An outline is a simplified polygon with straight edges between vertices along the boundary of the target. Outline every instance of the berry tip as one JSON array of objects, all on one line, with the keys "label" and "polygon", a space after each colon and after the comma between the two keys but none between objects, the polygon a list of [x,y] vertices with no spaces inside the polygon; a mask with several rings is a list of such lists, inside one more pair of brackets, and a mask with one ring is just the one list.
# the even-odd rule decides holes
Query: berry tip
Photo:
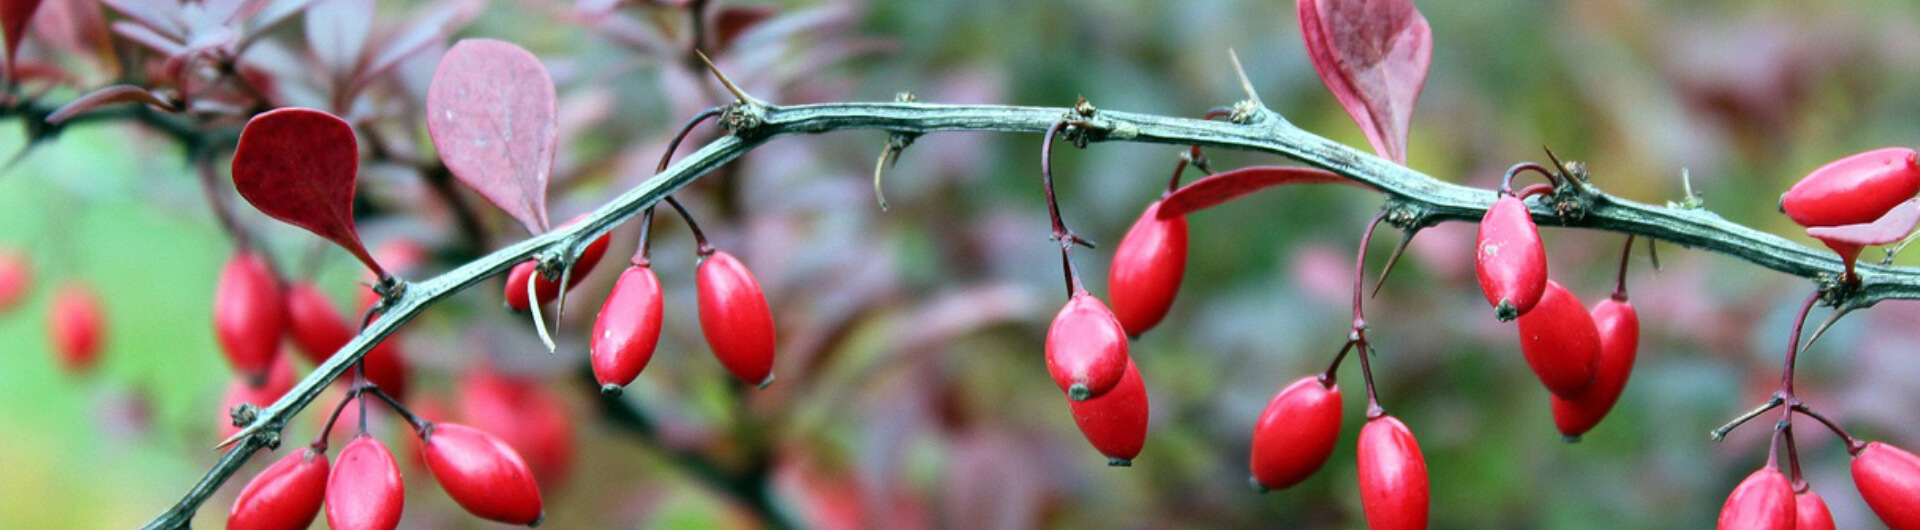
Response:
[{"label": "berry tip", "polygon": [[1085,401],[1091,397],[1091,390],[1083,383],[1075,383],[1068,388],[1068,395],[1071,400],[1076,401]]},{"label": "berry tip", "polygon": [[624,388],[619,385],[609,383],[604,385],[600,388],[600,392],[606,397],[615,398],[622,396],[624,392]]}]

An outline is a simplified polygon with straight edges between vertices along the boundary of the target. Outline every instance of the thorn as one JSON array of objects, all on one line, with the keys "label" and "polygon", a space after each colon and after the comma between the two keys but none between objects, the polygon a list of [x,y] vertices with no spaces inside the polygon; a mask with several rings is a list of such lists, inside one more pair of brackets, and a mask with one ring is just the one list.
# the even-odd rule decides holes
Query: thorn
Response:
[{"label": "thorn", "polygon": [[1809,338],[1800,347],[1798,351],[1803,352],[1807,351],[1825,332],[1841,318],[1858,308],[1855,304],[1850,303],[1839,307],[1819,324]]},{"label": "thorn", "polygon": [[887,211],[890,207],[884,195],[882,185],[885,168],[896,166],[900,156],[906,146],[910,145],[912,141],[909,137],[895,132],[890,138],[878,159],[874,171],[873,186],[876,199],[882,211]]},{"label": "thorn", "polygon": [[552,355],[557,348],[545,325],[544,317],[542,313],[541,304],[537,297],[538,273],[536,269],[534,278],[529,278],[527,290],[529,312],[535,326],[539,338]]},{"label": "thorn", "polygon": [[253,435],[258,430],[253,426],[248,426],[231,436],[221,442],[214,447],[215,450],[222,450],[232,445],[245,438]]},{"label": "thorn", "polygon": [[1404,252],[1408,247],[1418,231],[1414,229],[1409,229],[1402,232],[1402,237],[1387,261],[1369,298],[1375,298]]},{"label": "thorn", "polygon": [[765,106],[765,103],[747,94],[737,86],[717,68],[715,64],[701,51],[696,49],[695,53],[724,87],[736,97],[737,103],[758,106]]},{"label": "thorn", "polygon": [[1245,70],[1234,49],[1229,48],[1229,56],[1241,86],[1247,94],[1249,100],[1264,108],[1264,104],[1254,88]]},{"label": "thorn", "polygon": [[1660,272],[1662,268],[1657,253],[1656,246],[1657,241],[1651,237],[1646,238],[1646,239],[1649,258],[1652,266],[1656,273]]}]

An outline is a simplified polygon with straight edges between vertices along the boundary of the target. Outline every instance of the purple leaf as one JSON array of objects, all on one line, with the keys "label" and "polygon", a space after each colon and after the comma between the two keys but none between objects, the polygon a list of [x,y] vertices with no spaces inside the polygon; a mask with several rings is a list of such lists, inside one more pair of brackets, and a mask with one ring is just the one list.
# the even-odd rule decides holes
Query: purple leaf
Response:
[{"label": "purple leaf", "polygon": [[0,0],[0,31],[4,31],[5,63],[10,70],[14,64],[16,52],[24,36],[28,23],[41,3],[41,0]]},{"label": "purple leaf", "polygon": [[1884,245],[1901,240],[1913,232],[1916,226],[1920,226],[1920,198],[1913,198],[1899,204],[1875,221],[1850,225],[1815,227],[1806,229],[1807,235],[1831,244],[1838,243],[1862,246]]},{"label": "purple leaf", "polygon": [[1160,219],[1170,219],[1215,206],[1269,187],[1293,184],[1350,184],[1362,187],[1366,186],[1327,171],[1313,168],[1294,166],[1251,166],[1219,173],[1197,180],[1182,187],[1164,198],[1156,216]]},{"label": "purple leaf", "polygon": [[174,41],[184,40],[183,36],[186,32],[185,26],[168,13],[180,10],[180,6],[172,2],[157,0],[101,0],[102,3],[139,24]]},{"label": "purple leaf", "polygon": [[484,6],[479,0],[451,0],[433,6],[403,31],[385,41],[360,73],[355,85],[363,85],[395,66],[412,54],[419,52],[450,34],[456,29],[472,21]]},{"label": "purple leaf", "polygon": [[433,77],[427,100],[427,121],[432,142],[450,171],[461,181],[519,220],[532,233],[545,233],[549,228],[546,207],[546,190],[554,158],[556,137],[556,94],[547,70],[532,54],[514,44],[488,39],[469,39],[458,42],[443,57]]},{"label": "purple leaf", "polygon": [[1428,73],[1432,51],[1432,38],[1429,25],[1410,0],[1297,0],[1298,16],[1309,55],[1317,73],[1346,111],[1356,120],[1379,156],[1404,164],[1409,123],[1417,99]]},{"label": "purple leaf", "polygon": [[90,92],[62,106],[47,116],[46,123],[57,125],[77,115],[106,106],[128,103],[142,103],[171,111],[178,110],[176,104],[144,88],[130,85],[113,85]]},{"label": "purple leaf", "polygon": [[309,48],[329,75],[338,80],[348,79],[358,65],[368,39],[375,8],[373,0],[318,0],[307,7],[305,21],[305,32]]},{"label": "purple leaf", "polygon": [[257,115],[250,120],[241,134],[231,167],[236,189],[247,201],[267,215],[308,230],[341,246],[356,256],[378,276],[387,276],[359,240],[352,212],[357,177],[358,149],[354,132],[346,122],[330,114],[312,109],[282,108]]},{"label": "purple leaf", "polygon": [[182,55],[186,51],[184,46],[179,42],[148,27],[131,21],[122,20],[113,22],[111,27],[114,32],[132,41],[148,47],[166,56],[171,57]]}]

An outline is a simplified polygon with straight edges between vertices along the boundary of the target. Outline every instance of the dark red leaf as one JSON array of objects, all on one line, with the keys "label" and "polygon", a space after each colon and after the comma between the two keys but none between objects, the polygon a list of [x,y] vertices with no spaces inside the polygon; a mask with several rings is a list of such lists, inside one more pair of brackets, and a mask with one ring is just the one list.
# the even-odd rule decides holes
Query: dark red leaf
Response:
[{"label": "dark red leaf", "polygon": [[373,0],[318,0],[307,7],[305,21],[305,32],[309,48],[329,75],[341,80],[348,79],[359,65],[371,28],[375,6]]},{"label": "dark red leaf", "polygon": [[379,276],[386,275],[368,253],[360,240],[354,223],[352,206],[357,177],[358,151],[354,132],[346,122],[330,114],[312,109],[284,108],[260,114],[250,120],[241,134],[232,165],[232,173],[237,191],[264,214],[306,229],[347,249]]},{"label": "dark red leaf", "polygon": [[177,110],[177,106],[172,102],[141,87],[129,85],[113,85],[90,92],[58,108],[45,119],[47,123],[57,125],[77,115],[96,109],[108,106],[127,103],[142,103],[171,111]]},{"label": "dark red leaf", "polygon": [[1913,198],[1901,203],[1873,222],[1849,225],[1820,227],[1812,227],[1805,230],[1808,236],[1828,242],[1836,242],[1863,246],[1882,245],[1899,241],[1913,232],[1916,226],[1920,226],[1920,198]]},{"label": "dark red leaf", "polygon": [[0,31],[4,31],[5,61],[9,68],[14,64],[15,53],[23,38],[29,21],[41,3],[41,0],[0,0]]},{"label": "dark red leaf", "polygon": [[1157,219],[1170,219],[1222,204],[1237,198],[1269,187],[1293,184],[1337,184],[1342,183],[1365,187],[1364,185],[1324,170],[1295,166],[1251,166],[1223,172],[1197,180],[1182,187],[1164,198],[1157,214]]},{"label": "dark red leaf", "polygon": [[456,177],[520,221],[533,233],[545,233],[549,227],[546,208],[546,191],[555,152],[557,103],[554,85],[546,69],[531,53],[513,44],[489,39],[466,39],[455,44],[441,60],[428,91],[427,119],[430,136],[443,161]]},{"label": "dark red leaf", "polygon": [[774,6],[759,5],[723,7],[713,16],[714,36],[714,50],[724,52],[744,33],[777,14],[777,10]]},{"label": "dark red leaf", "polygon": [[1305,43],[1316,71],[1339,102],[1357,122],[1379,155],[1404,165],[1409,122],[1431,62],[1432,38],[1428,23],[1410,0],[1298,0],[1297,9]]}]

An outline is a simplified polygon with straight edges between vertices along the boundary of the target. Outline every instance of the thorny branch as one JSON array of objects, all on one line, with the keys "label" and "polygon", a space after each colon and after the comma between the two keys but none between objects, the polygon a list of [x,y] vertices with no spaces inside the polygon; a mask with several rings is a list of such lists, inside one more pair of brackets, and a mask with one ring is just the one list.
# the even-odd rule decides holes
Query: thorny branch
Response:
[{"label": "thorny branch", "polygon": [[[434,278],[403,285],[386,299],[386,317],[372,324],[274,404],[263,408],[243,436],[175,506],[145,526],[154,529],[187,528],[195,511],[259,449],[277,447],[282,427],[385,337],[435,303],[527,259],[562,260],[576,253],[595,237],[636,216],[668,195],[766,142],[782,136],[862,129],[910,135],[957,131],[991,131],[1040,134],[1069,115],[1075,120],[1081,142],[1121,141],[1232,149],[1276,154],[1336,173],[1387,194],[1387,221],[1409,231],[1448,221],[1478,221],[1495,199],[1494,191],[1453,184],[1302,130],[1269,109],[1255,105],[1243,120],[1224,122],[1109,111],[1080,116],[1073,108],[933,104],[912,102],[858,103],[776,106],[750,101],[730,107],[721,120],[733,133],[715,140],[661,173],[603,205],[581,221],[503,248]],[[1534,219],[1546,224],[1635,234],[1733,257],[1766,268],[1815,280],[1828,304],[1870,305],[1882,300],[1920,298],[1920,269],[1860,264],[1861,284],[1841,287],[1835,280],[1842,264],[1826,253],[1726,220],[1706,210],[1653,206],[1610,196],[1580,181],[1531,206]]]}]

